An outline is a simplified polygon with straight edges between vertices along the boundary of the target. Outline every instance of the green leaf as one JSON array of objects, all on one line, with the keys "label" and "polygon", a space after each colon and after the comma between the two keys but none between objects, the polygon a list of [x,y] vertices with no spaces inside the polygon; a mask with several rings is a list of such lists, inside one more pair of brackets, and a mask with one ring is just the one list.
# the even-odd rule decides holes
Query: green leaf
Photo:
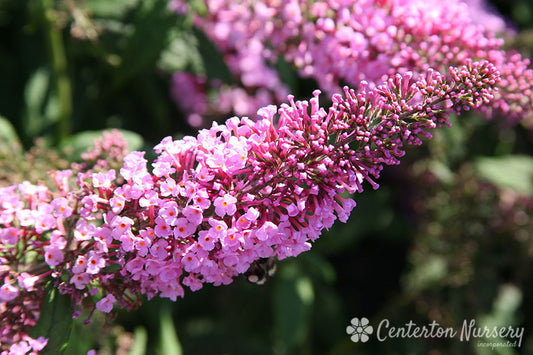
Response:
[{"label": "green leaf", "polygon": [[24,124],[23,126],[25,131],[24,134],[29,137],[34,137],[40,135],[44,129],[49,123],[46,119],[44,113],[47,102],[48,94],[50,86],[50,74],[48,69],[44,68],[38,68],[31,76],[26,84],[24,92],[25,106]]},{"label": "green leaf", "polygon": [[406,289],[412,292],[418,292],[432,287],[442,282],[448,274],[448,266],[445,258],[437,255],[428,255],[424,262],[416,264],[415,268],[408,274],[405,281],[406,283]]},{"label": "green leaf", "polygon": [[51,283],[46,289],[39,320],[30,333],[30,337],[37,338],[42,336],[48,339],[47,346],[38,354],[45,355],[49,354],[52,355],[62,354],[66,348],[69,340],[73,322],[72,317],[73,311],[68,295],[61,295],[57,289]]},{"label": "green leaf", "polygon": [[193,31],[198,41],[198,49],[202,57],[206,76],[209,78],[217,78],[227,84],[231,84],[233,80],[232,75],[229,69],[223,59],[224,57],[218,50],[211,41],[207,38],[203,32],[194,28]]},{"label": "green leaf", "polygon": [[163,355],[182,355],[183,351],[177,335],[173,320],[171,316],[171,312],[166,307],[162,307],[160,313],[160,328],[159,353]]},{"label": "green leaf", "polygon": [[[68,147],[72,152],[69,158],[73,160],[79,160],[82,153],[86,152],[88,148],[94,146],[94,140],[101,137],[103,132],[108,130],[100,130],[98,131],[85,131],[74,135],[61,142],[60,147],[64,149]],[[123,138],[128,142],[128,151],[140,150],[143,145],[143,138],[137,133],[125,130],[117,129],[123,134]]]},{"label": "green leaf", "polygon": [[[18,153],[20,150],[21,144],[17,134],[12,124],[4,117],[0,116],[0,154],[8,154]],[[18,150],[14,153],[13,150]]]},{"label": "green leaf", "polygon": [[[494,301],[491,313],[480,317],[478,327],[486,327],[490,329],[499,328],[505,328],[510,326],[517,331],[519,327],[515,326],[517,322],[516,315],[521,314],[520,309],[523,297],[522,292],[518,287],[511,284],[501,284],[497,297]],[[496,354],[507,355],[518,354],[513,348],[497,347],[493,349],[481,347],[476,349],[477,354],[481,355]],[[518,341],[520,340],[517,338],[484,337],[486,342],[502,343]],[[524,346],[522,338],[520,346]]]},{"label": "green leaf", "polygon": [[162,51],[157,67],[167,72],[184,71],[190,71],[196,74],[205,74],[206,71],[201,54],[198,47],[198,40],[191,31],[187,31],[183,29],[174,28],[170,35],[170,40],[168,46]]},{"label": "green leaf", "polygon": [[134,342],[132,347],[128,353],[128,355],[142,355],[146,354],[146,352],[148,337],[146,329],[140,326],[134,329]]},{"label": "green leaf", "polygon": [[309,334],[308,323],[314,299],[314,290],[311,280],[306,276],[302,272],[295,263],[287,264],[282,270],[279,277],[276,277],[273,302],[275,329],[279,332],[279,336],[283,346],[289,354],[298,347],[303,345]]},{"label": "green leaf", "polygon": [[106,0],[87,0],[81,3],[85,9],[89,10],[93,17],[109,18],[113,18],[118,19],[125,17],[128,11],[132,10],[138,4],[139,0],[116,0],[112,1]]},{"label": "green leaf", "polygon": [[531,196],[533,193],[533,157],[522,155],[508,155],[497,157],[482,157],[475,160],[474,164],[476,171],[480,177],[500,188],[509,188],[520,194]]},{"label": "green leaf", "polygon": [[140,7],[135,13],[133,24],[135,29],[132,34],[126,39],[124,48],[121,54],[122,60],[115,79],[115,87],[120,87],[133,77],[145,70],[153,70],[153,68],[158,61],[162,52],[169,44],[171,30],[177,25],[179,20],[177,16],[168,9],[167,2],[156,0],[147,0],[140,3]]}]

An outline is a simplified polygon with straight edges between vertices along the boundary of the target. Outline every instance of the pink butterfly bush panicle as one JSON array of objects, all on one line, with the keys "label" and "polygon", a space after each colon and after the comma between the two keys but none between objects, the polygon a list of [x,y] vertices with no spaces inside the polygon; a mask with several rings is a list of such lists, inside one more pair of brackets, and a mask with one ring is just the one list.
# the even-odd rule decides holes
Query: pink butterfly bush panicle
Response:
[{"label": "pink butterfly bush panicle", "polygon": [[[375,85],[393,75],[410,71],[422,73],[431,67],[443,72],[450,66],[462,66],[469,60],[488,60],[496,66],[501,74],[500,90],[489,105],[484,105],[480,108],[487,116],[504,115],[511,123],[533,115],[533,71],[530,67],[530,61],[515,51],[503,49],[504,40],[497,37],[497,32],[505,29],[503,21],[483,8],[479,1],[469,0],[377,0],[340,1],[332,0],[308,1],[299,0],[277,1],[252,1],[204,0],[205,12],[194,17],[196,26],[202,29],[222,53],[230,69],[246,88],[257,87],[258,83],[278,85],[279,79],[271,68],[280,56],[297,68],[301,76],[315,79],[320,88],[330,94],[340,91],[344,83],[356,88],[362,79]],[[188,1],[172,0],[169,7],[179,13],[190,11]],[[257,51],[250,51],[249,47],[257,47]]]},{"label": "pink butterfly bush panicle", "polygon": [[[199,132],[197,136],[174,140],[167,136],[154,148],[157,155],[150,172],[143,152],[135,151],[125,155],[121,169],[81,170],[74,179],[72,170],[52,172],[57,186],[53,189],[27,182],[0,189],[0,341],[3,347],[29,345],[27,335],[38,319],[45,283],[49,282],[63,294],[68,294],[75,308],[74,317],[78,317],[85,308],[111,314],[114,307],[132,309],[140,304],[142,296],[176,299],[184,296],[186,287],[195,292],[207,282],[216,285],[229,284],[235,276],[246,272],[254,260],[272,256],[282,259],[307,251],[323,230],[332,226],[336,219],[346,222],[356,202],[345,193],[362,192],[365,179],[375,188],[383,165],[397,164],[404,153],[403,144],[421,144],[423,137],[430,137],[429,129],[446,124],[450,113],[488,103],[495,96],[499,73],[489,62],[469,62],[464,67],[450,69],[448,77],[430,69],[423,75],[408,73],[397,75],[373,89],[362,83],[358,92],[345,87],[343,95],[335,94],[328,109],[320,106],[318,89],[309,101],[295,101],[291,95],[287,104],[259,109],[257,120],[234,117]],[[28,263],[25,257],[29,252],[36,256]]]}]

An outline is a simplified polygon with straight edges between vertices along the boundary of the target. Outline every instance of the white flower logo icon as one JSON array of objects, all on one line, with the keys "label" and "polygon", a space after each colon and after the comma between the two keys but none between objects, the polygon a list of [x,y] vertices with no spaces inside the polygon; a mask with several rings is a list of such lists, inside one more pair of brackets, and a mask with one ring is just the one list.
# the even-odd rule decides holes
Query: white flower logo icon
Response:
[{"label": "white flower logo icon", "polygon": [[373,327],[369,324],[369,320],[363,316],[360,320],[356,317],[351,320],[351,323],[346,329],[347,334],[351,335],[350,339],[354,342],[367,342],[369,339],[369,335],[373,333]]}]

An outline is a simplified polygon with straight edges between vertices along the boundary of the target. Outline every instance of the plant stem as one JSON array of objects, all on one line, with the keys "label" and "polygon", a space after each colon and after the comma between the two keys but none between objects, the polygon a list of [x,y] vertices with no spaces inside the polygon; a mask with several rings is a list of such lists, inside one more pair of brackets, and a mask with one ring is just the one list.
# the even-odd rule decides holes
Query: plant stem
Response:
[{"label": "plant stem", "polygon": [[56,145],[64,139],[70,134],[70,123],[72,112],[72,88],[71,81],[68,75],[67,60],[61,31],[56,26],[56,15],[53,6],[54,2],[50,0],[41,0],[44,31],[44,36],[47,43],[51,65],[52,74],[59,107],[57,117],[57,127],[55,141]]}]

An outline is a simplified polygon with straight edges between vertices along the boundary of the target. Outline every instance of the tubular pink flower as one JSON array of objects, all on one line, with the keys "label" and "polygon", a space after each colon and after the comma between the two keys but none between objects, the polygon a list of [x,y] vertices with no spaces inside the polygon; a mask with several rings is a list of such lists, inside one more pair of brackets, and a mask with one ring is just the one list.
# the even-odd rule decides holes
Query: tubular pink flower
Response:
[{"label": "tubular pink flower", "polygon": [[111,311],[116,300],[114,296],[112,294],[108,294],[99,301],[96,304],[96,308],[101,311],[105,313],[109,313]]}]

